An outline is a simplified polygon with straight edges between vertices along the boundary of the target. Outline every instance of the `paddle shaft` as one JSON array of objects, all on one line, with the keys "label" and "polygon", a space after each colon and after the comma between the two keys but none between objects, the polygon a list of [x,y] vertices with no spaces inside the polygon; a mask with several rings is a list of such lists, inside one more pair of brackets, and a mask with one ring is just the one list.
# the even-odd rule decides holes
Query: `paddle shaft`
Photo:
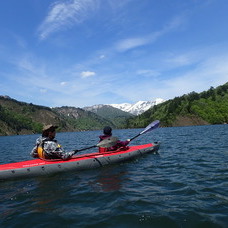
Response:
[{"label": "paddle shaft", "polygon": [[115,145],[118,140],[118,138],[116,137],[112,137],[112,136],[108,138],[103,140],[97,144],[89,147],[83,148],[78,150],[74,150],[74,154],[78,152],[90,149],[96,147],[109,147]]},{"label": "paddle shaft", "polygon": [[130,139],[131,142],[133,140],[142,134],[139,134]]},{"label": "paddle shaft", "polygon": [[75,153],[86,150],[96,147],[98,146],[96,145],[92,146],[86,148],[83,148],[78,150],[74,150]]}]

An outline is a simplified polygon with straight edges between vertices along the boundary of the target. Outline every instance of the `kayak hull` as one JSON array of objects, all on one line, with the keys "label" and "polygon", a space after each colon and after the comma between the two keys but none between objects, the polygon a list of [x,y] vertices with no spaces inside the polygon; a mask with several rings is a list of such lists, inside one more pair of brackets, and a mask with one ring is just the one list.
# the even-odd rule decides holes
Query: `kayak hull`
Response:
[{"label": "kayak hull", "polygon": [[71,171],[77,171],[96,168],[112,164],[119,163],[139,157],[145,154],[152,153],[157,153],[159,147],[159,143],[151,143],[143,145],[135,146],[130,146],[127,150],[115,151],[111,151],[103,153],[94,153],[75,156],[71,159],[66,161],[60,160],[44,160],[36,159],[20,162],[6,164],[0,165],[0,180],[4,180],[20,178],[29,177],[48,175],[56,173]]}]

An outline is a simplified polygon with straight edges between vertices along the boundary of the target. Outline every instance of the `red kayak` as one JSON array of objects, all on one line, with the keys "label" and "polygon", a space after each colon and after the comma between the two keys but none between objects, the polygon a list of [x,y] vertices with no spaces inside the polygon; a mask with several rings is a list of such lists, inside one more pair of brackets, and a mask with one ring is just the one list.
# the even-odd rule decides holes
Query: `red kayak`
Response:
[{"label": "red kayak", "polygon": [[0,165],[0,180],[16,179],[17,178],[29,177],[45,175],[69,171],[75,171],[96,168],[116,163],[120,163],[124,161],[130,160],[148,153],[157,153],[159,148],[159,143],[152,143],[148,144],[135,146],[131,146],[126,150],[111,151],[102,153],[93,153],[74,156],[72,159],[66,161],[60,160],[46,160],[36,159],[19,162]]}]

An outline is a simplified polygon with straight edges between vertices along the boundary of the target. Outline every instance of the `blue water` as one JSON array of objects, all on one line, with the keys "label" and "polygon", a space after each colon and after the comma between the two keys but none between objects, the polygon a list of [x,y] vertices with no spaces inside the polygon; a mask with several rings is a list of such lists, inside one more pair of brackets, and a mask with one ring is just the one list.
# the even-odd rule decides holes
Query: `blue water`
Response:
[{"label": "blue water", "polygon": [[[0,182],[0,227],[89,227],[131,228],[138,227],[228,227],[228,125],[181,127],[173,128],[161,128],[140,136],[131,143],[132,145],[143,144],[152,141],[161,141],[161,147],[158,155],[147,155],[134,161],[105,167],[97,169],[77,172],[72,172],[50,176],[11,181]],[[0,137],[1,153],[0,164],[30,159],[29,154],[38,135],[29,135],[25,136],[12,136]],[[57,138],[67,151],[97,144],[99,131],[89,131],[87,132],[61,133],[57,134]],[[121,139],[131,138],[139,133],[142,129],[116,130],[113,133]]]}]

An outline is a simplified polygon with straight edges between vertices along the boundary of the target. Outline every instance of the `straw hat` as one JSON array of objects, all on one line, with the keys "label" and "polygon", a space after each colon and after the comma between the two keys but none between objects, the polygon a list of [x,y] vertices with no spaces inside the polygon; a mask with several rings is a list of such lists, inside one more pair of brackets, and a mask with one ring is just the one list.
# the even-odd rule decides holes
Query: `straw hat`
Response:
[{"label": "straw hat", "polygon": [[51,124],[48,125],[45,125],[43,128],[43,133],[45,131],[49,131],[54,130],[58,128],[59,127]]}]

